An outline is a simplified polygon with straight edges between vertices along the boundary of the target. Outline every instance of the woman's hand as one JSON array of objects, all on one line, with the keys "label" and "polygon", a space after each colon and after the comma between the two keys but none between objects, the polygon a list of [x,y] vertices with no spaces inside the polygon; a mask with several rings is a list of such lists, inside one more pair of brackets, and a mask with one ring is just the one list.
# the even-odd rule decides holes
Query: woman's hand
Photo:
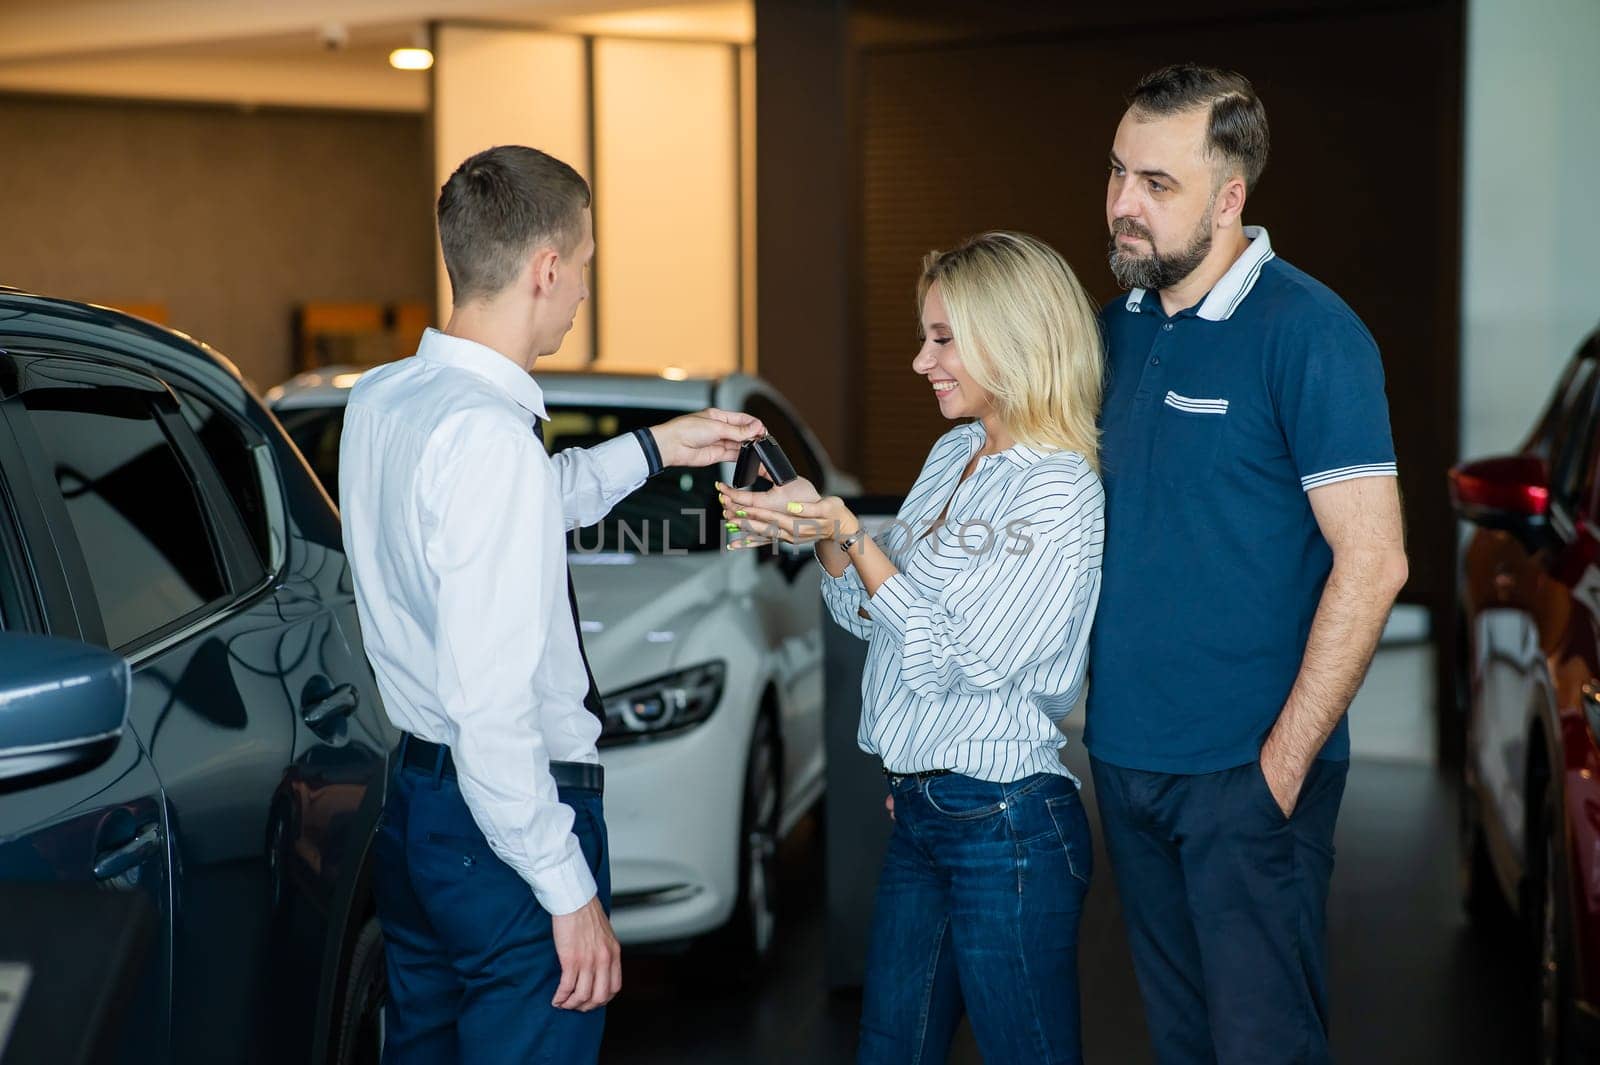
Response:
[{"label": "woman's hand", "polygon": [[840,540],[859,531],[860,523],[837,496],[821,497],[808,479],[797,478],[787,484],[759,493],[739,490],[717,482],[728,532],[744,532],[744,538],[729,543],[730,549],[757,546],[777,540],[797,544],[808,544],[823,540]]}]

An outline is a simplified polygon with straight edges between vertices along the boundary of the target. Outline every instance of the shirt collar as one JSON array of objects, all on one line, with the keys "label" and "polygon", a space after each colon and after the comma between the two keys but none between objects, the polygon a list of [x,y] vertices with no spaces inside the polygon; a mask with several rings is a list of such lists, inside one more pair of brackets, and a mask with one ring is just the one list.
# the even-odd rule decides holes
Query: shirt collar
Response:
[{"label": "shirt collar", "polygon": [[472,373],[490,382],[515,402],[542,420],[548,420],[542,389],[533,377],[497,351],[474,341],[444,333],[429,327],[424,332],[418,351],[418,357]]},{"label": "shirt collar", "polygon": [[[1267,230],[1257,226],[1245,226],[1242,232],[1249,241],[1246,249],[1217,283],[1198,307],[1197,317],[1214,322],[1227,320],[1253,288],[1265,263],[1275,257]],[[1146,290],[1141,288],[1131,290],[1124,306],[1132,313],[1141,313]]]},{"label": "shirt collar", "polygon": [[[1016,466],[1024,469],[1052,453],[1020,442],[996,454],[1005,458]],[[980,419],[975,419],[963,426],[973,438],[976,445],[973,451],[982,446],[987,438],[986,431]]]}]

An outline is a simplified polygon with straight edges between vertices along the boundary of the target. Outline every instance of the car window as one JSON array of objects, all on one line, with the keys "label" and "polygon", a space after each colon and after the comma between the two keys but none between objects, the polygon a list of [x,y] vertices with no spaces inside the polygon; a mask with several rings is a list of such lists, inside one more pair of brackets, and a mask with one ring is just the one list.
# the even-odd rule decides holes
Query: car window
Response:
[{"label": "car window", "polygon": [[[719,475],[716,467],[699,468],[669,467],[615,505],[602,521],[569,534],[569,551],[577,554],[616,552],[639,555],[716,550],[722,546],[720,509],[716,501],[715,481]],[[552,455],[571,447],[588,447],[639,428],[647,428],[677,416],[684,412],[594,405],[551,405],[545,431],[546,445]]]},{"label": "car window", "polygon": [[337,504],[339,497],[338,464],[340,439],[344,422],[344,408],[340,406],[291,409],[276,412],[281,424],[304,457],[332,500]]},{"label": "car window", "polygon": [[240,425],[210,402],[185,392],[178,392],[183,417],[207,453],[237,511],[264,574],[273,559],[273,515],[282,513],[281,499],[276,506],[269,504],[268,493],[278,494],[278,485],[266,483],[255,452],[261,442],[249,440]]},{"label": "car window", "polygon": [[[617,503],[603,521],[568,534],[568,547],[575,553],[659,554],[664,552],[720,550],[720,510],[715,507],[717,469],[670,468]],[[572,447],[590,447],[635,429],[652,426],[680,415],[681,411],[630,408],[605,405],[551,405],[545,431],[546,445],[551,455]],[[278,418],[331,496],[337,501],[339,444],[343,425],[343,408],[304,408],[277,411]]]},{"label": "car window", "polygon": [[0,632],[10,631],[13,627],[12,616],[17,613],[15,605],[20,592],[11,567],[6,560],[0,559]]},{"label": "car window", "polygon": [[22,621],[25,615],[23,605],[24,587],[18,575],[22,570],[22,560],[17,554],[15,531],[10,510],[9,493],[3,474],[0,474],[0,631],[10,631],[24,628]]},{"label": "car window", "polygon": [[108,645],[120,651],[225,595],[224,577],[194,485],[145,394],[114,388],[29,391],[22,397],[80,545],[101,610]]},{"label": "car window", "polygon": [[1568,363],[1558,383],[1552,391],[1550,401],[1540,416],[1529,445],[1547,459],[1553,455],[1552,444],[1554,439],[1570,422],[1571,413],[1581,391],[1594,375],[1595,359],[1578,357]]},{"label": "car window", "polygon": [[1596,390],[1600,383],[1594,360],[1580,360],[1563,398],[1558,417],[1552,422],[1549,453],[1550,485],[1553,498],[1570,510],[1579,498],[1594,451],[1595,408]]},{"label": "car window", "polygon": [[746,402],[746,412],[760,419],[785,453],[799,475],[811,481],[818,491],[825,494],[829,491],[820,462],[790,417],[769,398],[753,394]]}]

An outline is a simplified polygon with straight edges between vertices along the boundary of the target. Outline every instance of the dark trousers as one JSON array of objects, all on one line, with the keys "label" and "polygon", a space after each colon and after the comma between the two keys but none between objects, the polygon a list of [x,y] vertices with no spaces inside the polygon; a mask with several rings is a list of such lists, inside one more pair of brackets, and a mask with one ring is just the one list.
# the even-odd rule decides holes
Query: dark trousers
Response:
[{"label": "dark trousers", "polygon": [[968,1014],[983,1057],[989,1065],[1077,1065],[1081,1060],[1077,954],[1078,924],[1093,865],[1089,827],[1076,784],[1064,776],[1043,773],[1005,785],[952,774],[922,781],[906,780],[894,784],[895,824],[880,875],[867,961],[859,1054],[859,1065],[933,1065],[944,1062],[962,1013]]},{"label": "dark trousers", "polygon": [[[541,908],[527,882],[489,850],[452,777],[405,767],[393,773],[375,849],[374,889],[386,948],[389,995],[385,1023],[384,1065],[580,1065],[597,1061],[604,1023],[604,1008],[587,1013],[558,1009],[551,1005],[561,976],[549,914]],[[610,912],[609,858],[600,793],[578,789],[561,789],[559,798],[576,812],[573,829],[598,884],[602,905]]]},{"label": "dark trousers", "polygon": [[1152,1042],[1160,1065],[1320,1065],[1331,1061],[1327,1030],[1325,912],[1334,859],[1333,834],[1348,769],[1347,762],[1317,760],[1308,775],[1292,818],[1284,818],[1256,762],[1224,771],[1190,776],[1128,770],[1094,760],[1092,766],[1105,842],[1117,883]]}]

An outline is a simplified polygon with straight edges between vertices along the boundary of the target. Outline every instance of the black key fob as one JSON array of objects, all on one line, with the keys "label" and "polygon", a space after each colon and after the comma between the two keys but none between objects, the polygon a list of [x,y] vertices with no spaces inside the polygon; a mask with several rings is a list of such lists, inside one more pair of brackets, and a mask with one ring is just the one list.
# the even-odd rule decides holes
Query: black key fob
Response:
[{"label": "black key fob", "polygon": [[760,469],[764,466],[773,485],[780,486],[796,479],[796,472],[776,440],[770,434],[746,443],[741,448],[733,476],[732,486],[741,489],[751,488],[758,478]]}]

